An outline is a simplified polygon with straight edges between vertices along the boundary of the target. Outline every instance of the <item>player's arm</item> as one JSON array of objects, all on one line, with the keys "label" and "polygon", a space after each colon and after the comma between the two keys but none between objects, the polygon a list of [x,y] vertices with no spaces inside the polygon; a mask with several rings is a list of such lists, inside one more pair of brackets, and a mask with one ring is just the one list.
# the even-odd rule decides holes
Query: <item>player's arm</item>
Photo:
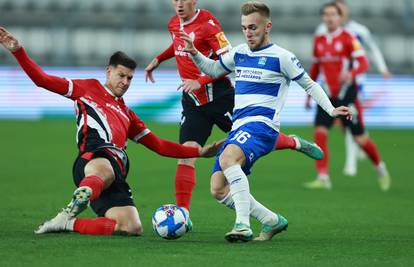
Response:
[{"label": "player's arm", "polygon": [[370,29],[364,29],[364,30],[361,34],[362,40],[364,44],[365,44],[368,51],[372,56],[373,60],[374,61],[377,68],[384,78],[389,78],[391,75],[386,64],[384,57],[376,42],[374,40],[369,30]]},{"label": "player's arm", "polygon": [[[320,69],[320,61],[318,57],[317,56],[316,43],[316,39],[315,37],[313,44],[313,56],[311,65],[310,70],[310,78],[314,81],[316,81],[319,75]],[[311,97],[309,94],[306,99],[305,107],[306,109],[310,109],[311,107]],[[322,29],[319,29],[321,27],[322,27],[321,25],[317,28],[320,30],[318,31],[322,31]]]},{"label": "player's arm", "polygon": [[0,27],[0,43],[13,54],[22,68],[29,77],[37,86],[42,87],[50,91],[57,93],[61,95],[70,96],[71,90],[71,83],[66,79],[50,75],[44,72],[26,53],[23,47],[19,43],[17,39],[9,32],[4,28]]},{"label": "player's arm", "polygon": [[348,107],[343,106],[336,108],[334,107],[325,92],[320,85],[310,78],[308,74],[304,73],[300,78],[295,80],[307,93],[311,97],[312,97],[319,106],[332,117],[342,116],[346,116],[351,119],[352,114]]},{"label": "player's arm", "polygon": [[353,60],[358,62],[358,64],[353,64],[353,68],[348,72],[342,72],[340,79],[341,84],[351,83],[353,79],[354,80],[356,76],[365,72],[369,69],[369,63],[364,50],[362,46],[356,37],[352,37],[350,43],[350,56]]},{"label": "player's arm", "polygon": [[161,63],[162,62],[171,58],[175,56],[174,51],[174,49],[173,42],[167,49],[153,59],[144,70],[144,72],[146,83],[149,79],[153,84],[155,81],[155,80],[153,76],[153,72]]},{"label": "player's arm", "polygon": [[135,142],[143,144],[144,146],[160,155],[168,157],[179,158],[209,157],[212,157],[217,154],[218,150],[222,143],[215,143],[211,145],[207,145],[203,147],[192,147],[186,146],[164,139],[163,139],[152,133],[132,110],[128,110],[128,116],[131,122],[128,133],[128,137]]}]

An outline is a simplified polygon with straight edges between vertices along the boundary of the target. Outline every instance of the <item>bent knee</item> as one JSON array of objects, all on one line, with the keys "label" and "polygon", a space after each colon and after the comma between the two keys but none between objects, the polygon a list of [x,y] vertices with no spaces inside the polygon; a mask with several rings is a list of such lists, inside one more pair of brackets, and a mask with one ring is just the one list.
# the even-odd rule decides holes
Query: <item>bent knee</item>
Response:
[{"label": "bent knee", "polygon": [[143,233],[143,228],[141,224],[135,223],[124,223],[121,222],[117,223],[116,231],[120,232],[127,235],[138,236],[142,235]]},{"label": "bent knee", "polygon": [[210,190],[211,195],[217,200],[219,200],[219,201],[223,199],[227,196],[228,192],[228,189],[226,187],[222,188],[219,188],[211,187]]}]

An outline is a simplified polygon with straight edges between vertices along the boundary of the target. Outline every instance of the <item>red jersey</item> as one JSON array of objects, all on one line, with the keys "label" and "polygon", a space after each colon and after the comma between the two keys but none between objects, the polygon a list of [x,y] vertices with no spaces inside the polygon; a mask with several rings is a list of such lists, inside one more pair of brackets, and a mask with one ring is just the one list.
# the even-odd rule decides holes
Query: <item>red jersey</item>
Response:
[{"label": "red jersey", "polygon": [[355,82],[355,76],[364,72],[368,69],[369,65],[363,49],[358,39],[344,29],[341,28],[332,33],[317,35],[314,37],[313,54],[314,57],[310,72],[310,75],[313,80],[316,80],[319,74],[322,73],[322,86],[327,94],[331,98],[342,98],[350,84],[340,84],[340,78],[341,74],[346,71],[350,72],[353,78],[353,82]]},{"label": "red jersey", "polygon": [[[190,94],[185,94],[184,97],[189,96],[196,106],[207,104],[212,101],[221,94],[223,90],[217,90],[213,95],[213,89],[210,83],[215,80],[202,73],[194,63],[188,53],[181,51],[185,48],[185,43],[180,37],[180,20],[177,15],[172,17],[168,25],[168,29],[172,38],[172,44],[162,53],[156,58],[161,62],[170,58],[175,57],[179,74],[182,80],[187,79],[197,80],[203,86],[198,90]],[[217,19],[207,10],[197,10],[196,14],[191,20],[184,22],[182,26],[184,30],[193,40],[195,46],[199,52],[206,56],[215,60],[218,59],[218,56],[230,50],[231,46],[224,34]]]},{"label": "red jersey", "polygon": [[77,141],[79,149],[81,153],[94,151],[98,148],[108,147],[118,149],[109,149],[113,155],[123,162],[126,158],[125,148],[128,138],[136,142],[141,143],[150,149],[163,156],[179,158],[191,158],[200,156],[199,149],[195,147],[187,147],[158,137],[149,131],[145,125],[134,112],[127,107],[122,99],[115,96],[97,80],[93,79],[82,79],[72,80],[46,74],[37,64],[28,57],[23,47],[13,53],[21,66],[35,84],[50,91],[72,99],[75,103],[77,119]]}]

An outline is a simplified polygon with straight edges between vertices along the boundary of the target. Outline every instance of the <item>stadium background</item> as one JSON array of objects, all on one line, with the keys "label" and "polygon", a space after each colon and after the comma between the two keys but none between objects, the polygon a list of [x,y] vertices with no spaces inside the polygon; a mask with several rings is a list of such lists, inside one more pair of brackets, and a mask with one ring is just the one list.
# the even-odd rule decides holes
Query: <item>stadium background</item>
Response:
[{"label": "stadium background", "polygon": [[[348,0],[352,18],[370,28],[394,77],[386,81],[379,75],[372,61],[366,84],[362,96],[366,110],[365,116],[371,135],[377,142],[394,178],[393,188],[386,194],[381,194],[375,183],[375,175],[368,161],[362,161],[358,177],[350,179],[341,176],[344,157],[343,140],[339,130],[334,129],[330,143],[333,148],[332,173],[335,188],[332,192],[307,192],[299,184],[314,177],[313,162],[296,153],[285,151],[268,156],[256,166],[251,185],[256,195],[265,203],[286,213],[292,224],[289,231],[274,242],[232,248],[223,242],[222,234],[231,227],[233,214],[216,204],[209,195],[208,178],[212,161],[198,162],[198,185],[195,192],[192,216],[195,223],[195,232],[177,241],[180,245],[162,242],[150,233],[150,216],[157,206],[173,201],[172,178],[176,161],[159,157],[141,147],[132,146],[128,149],[133,163],[129,177],[146,232],[139,240],[116,237],[82,237],[75,235],[37,237],[31,232],[40,222],[54,214],[68,199],[73,189],[70,173],[72,161],[76,155],[74,113],[71,101],[37,88],[32,83],[16,65],[14,58],[4,49],[0,49],[0,137],[3,143],[1,157],[3,198],[0,202],[0,266],[44,266],[58,263],[62,266],[74,266],[74,260],[82,259],[87,265],[150,266],[167,262],[170,266],[217,265],[226,264],[273,266],[274,261],[283,266],[390,266],[414,266],[414,218],[412,193],[414,189],[412,159],[414,115],[414,0]],[[104,82],[104,67],[110,54],[120,49],[137,59],[139,68],[125,100],[148,122],[151,129],[165,138],[177,140],[177,123],[180,118],[180,93],[175,90],[179,82],[174,60],[166,61],[155,72],[156,84],[145,83],[142,69],[171,42],[165,25],[173,14],[170,0],[0,0],[0,24],[15,34],[28,51],[29,55],[50,73],[71,78],[95,77]],[[319,9],[324,0],[269,0],[274,25],[272,41],[293,51],[308,70],[311,58],[312,33],[320,22]],[[312,113],[304,110],[305,94],[293,82],[282,117],[283,130],[288,133],[298,133],[312,140]],[[239,17],[240,0],[198,0],[198,7],[212,11],[222,24],[222,28],[233,45],[243,42]],[[223,138],[223,133],[214,132],[213,138]]]}]

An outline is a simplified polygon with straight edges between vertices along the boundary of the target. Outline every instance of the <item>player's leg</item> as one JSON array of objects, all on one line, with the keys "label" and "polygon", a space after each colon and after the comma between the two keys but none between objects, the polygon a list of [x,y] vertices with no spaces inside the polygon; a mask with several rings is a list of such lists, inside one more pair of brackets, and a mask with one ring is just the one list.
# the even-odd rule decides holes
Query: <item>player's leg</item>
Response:
[{"label": "player's leg", "polygon": [[357,173],[357,167],[358,153],[359,147],[357,143],[355,142],[352,134],[349,129],[346,129],[345,132],[345,165],[343,170],[343,174],[347,176],[355,176]]},{"label": "player's leg", "polygon": [[348,126],[353,134],[355,141],[359,146],[367,155],[372,162],[376,169],[378,176],[378,180],[381,190],[386,191],[390,189],[391,183],[391,178],[385,164],[382,160],[379,152],[374,142],[365,132],[363,121],[362,114],[358,114],[358,116],[354,116],[352,122],[348,122]]},{"label": "player's leg", "polygon": [[316,160],[315,162],[317,173],[317,178],[313,181],[305,183],[304,186],[309,189],[331,189],[332,186],[329,175],[329,158],[328,137],[329,129],[333,123],[333,119],[323,110],[318,106],[316,115],[315,120],[314,139],[316,144],[322,149],[324,156],[321,160]]},{"label": "player's leg", "polygon": [[306,155],[311,158],[318,160],[322,159],[324,155],[322,150],[319,146],[314,143],[295,135],[290,135],[288,136],[280,132],[274,150],[279,150],[290,149],[298,151]]},{"label": "player's leg", "polygon": [[[211,133],[213,124],[204,111],[206,107],[194,107],[183,104],[183,110],[180,128],[180,143],[191,146],[203,146],[206,142]],[[187,230],[191,231],[193,225],[189,215],[189,213],[192,195],[196,182],[196,173],[195,166],[196,158],[190,159],[179,159],[175,176],[175,190],[176,204],[184,209],[188,217],[187,224]]]}]

